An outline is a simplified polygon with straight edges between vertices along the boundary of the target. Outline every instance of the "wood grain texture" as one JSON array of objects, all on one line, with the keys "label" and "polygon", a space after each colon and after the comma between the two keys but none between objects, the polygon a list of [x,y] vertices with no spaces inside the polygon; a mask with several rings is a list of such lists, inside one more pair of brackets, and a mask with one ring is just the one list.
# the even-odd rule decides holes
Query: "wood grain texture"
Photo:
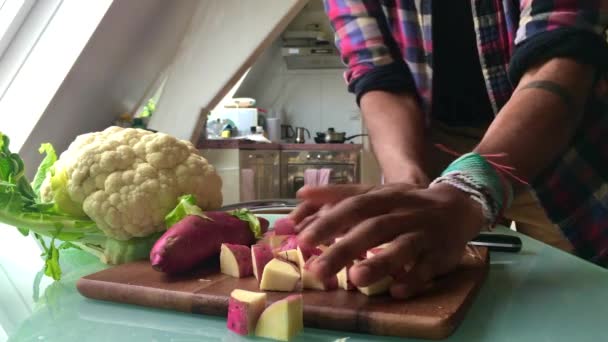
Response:
[{"label": "wood grain texture", "polygon": [[[443,339],[451,335],[463,319],[487,273],[489,264],[489,256],[486,249],[479,249],[481,258],[465,256],[461,265],[457,270],[435,281],[432,287],[422,295],[402,301],[392,299],[388,296],[368,297],[356,291],[335,290],[326,292],[303,290],[305,326],[318,328],[414,338]],[[254,291],[260,291],[255,278],[238,279],[220,274],[217,270],[217,261],[213,260],[195,273],[178,277],[171,277],[153,270],[147,261],[124,264],[81,278],[77,284],[77,289],[83,296],[95,299],[201,314],[226,316],[230,291],[236,288]],[[269,304],[285,297],[289,293],[267,292]]]}]

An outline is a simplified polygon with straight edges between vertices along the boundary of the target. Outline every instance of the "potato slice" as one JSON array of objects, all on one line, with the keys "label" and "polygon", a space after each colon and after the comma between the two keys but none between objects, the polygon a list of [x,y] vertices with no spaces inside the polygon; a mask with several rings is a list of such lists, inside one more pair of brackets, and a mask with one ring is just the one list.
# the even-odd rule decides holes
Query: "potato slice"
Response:
[{"label": "potato slice", "polygon": [[286,261],[274,257],[264,268],[260,284],[260,290],[279,291],[285,291],[289,292],[295,290],[300,279],[300,273],[296,266]]},{"label": "potato slice", "polygon": [[254,275],[258,281],[261,280],[264,268],[267,264],[269,262],[274,258],[271,248],[268,244],[256,244],[251,247],[252,267]]},{"label": "potato slice", "polygon": [[370,296],[379,295],[388,292],[393,281],[392,277],[387,276],[365,287],[358,287],[358,290],[365,295]]},{"label": "potato slice", "polygon": [[297,335],[303,328],[303,300],[302,296],[298,294],[289,296],[272,304],[266,308],[260,317],[257,324],[255,334],[256,336],[283,341],[288,341]]},{"label": "potato slice", "polygon": [[282,259],[293,263],[299,266],[299,257],[297,249],[292,249],[284,251],[280,251],[277,256]]},{"label": "potato slice", "polygon": [[254,333],[258,320],[266,306],[266,293],[247,291],[239,289],[235,289],[231,293],[228,310],[227,325],[228,329],[240,335],[248,335]]},{"label": "potato slice", "polygon": [[252,255],[249,247],[244,245],[229,244],[225,243],[221,245],[220,258],[220,267],[221,273],[234,277],[239,278],[251,276],[253,274]]},{"label": "potato slice", "polygon": [[313,254],[307,261],[304,266],[301,266],[302,287],[305,289],[309,289],[320,290],[324,291],[336,289],[338,286],[337,277],[335,276],[331,277],[324,281],[315,276],[313,273],[308,270],[308,268],[313,261],[319,257]]}]

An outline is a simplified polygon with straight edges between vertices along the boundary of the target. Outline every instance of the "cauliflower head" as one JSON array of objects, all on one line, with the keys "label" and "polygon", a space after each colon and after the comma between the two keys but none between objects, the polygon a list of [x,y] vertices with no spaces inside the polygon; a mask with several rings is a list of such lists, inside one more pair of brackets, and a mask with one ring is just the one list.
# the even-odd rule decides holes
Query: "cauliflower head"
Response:
[{"label": "cauliflower head", "polygon": [[166,134],[139,129],[116,127],[112,126],[100,132],[89,133],[78,136],[60,156],[47,175],[40,189],[41,200],[45,202],[54,201],[59,211],[73,215],[90,217],[107,236],[119,240],[127,240],[134,237],[143,237],[165,229],[164,218],[175,206],[181,195],[192,194],[202,210],[213,210],[222,206],[222,181],[215,169],[195,148],[189,141],[181,140]]}]

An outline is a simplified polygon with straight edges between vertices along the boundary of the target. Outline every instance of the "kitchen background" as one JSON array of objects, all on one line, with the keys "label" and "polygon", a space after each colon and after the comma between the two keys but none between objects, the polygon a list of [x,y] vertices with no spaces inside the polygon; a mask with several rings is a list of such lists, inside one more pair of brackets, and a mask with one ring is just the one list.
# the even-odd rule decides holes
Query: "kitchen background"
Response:
[{"label": "kitchen background", "polygon": [[[332,31],[323,9],[322,1],[311,1],[294,19],[287,28],[257,60],[236,92],[235,97],[251,97],[256,99],[258,107],[269,109],[282,113],[284,122],[295,127],[306,127],[312,134],[332,127],[350,136],[362,133],[361,117],[353,95],[347,92],[346,85],[343,76],[344,68],[336,52],[325,56],[289,56],[289,48],[284,45],[292,46],[291,51],[305,50],[301,47],[312,43],[305,41],[291,45],[287,38],[297,33],[310,33],[310,37],[319,36],[329,42],[329,47],[334,48]],[[325,62],[327,70],[319,66],[321,60]],[[361,138],[354,138],[351,142],[362,143]],[[318,31],[319,35],[314,34]]]},{"label": "kitchen background", "polygon": [[[349,93],[343,77],[345,68],[334,45],[334,37],[321,0],[315,0],[308,3],[270,45],[260,55],[231,90],[211,113],[203,133],[199,138],[199,146],[202,152],[216,167],[224,180],[224,199],[226,204],[249,200],[294,198],[298,189],[306,184],[313,185],[367,183],[380,183],[380,177],[377,164],[370,152],[359,109],[356,105],[354,95]],[[337,132],[343,133],[345,140],[338,144],[322,144],[326,141],[314,139],[332,128]],[[242,136],[259,142],[248,144],[243,142],[235,143],[234,138]],[[253,127],[259,124],[264,133],[262,138]],[[236,125],[237,129],[229,133],[223,130],[232,125]],[[271,140],[273,144],[258,143],[265,138]]]},{"label": "kitchen background", "polygon": [[[281,114],[285,124],[307,128],[312,136],[300,148],[301,154],[291,160],[328,159],[345,159],[356,168],[348,182],[378,183],[380,179],[377,165],[367,145],[367,139],[355,138],[343,145],[348,151],[336,151],[337,147],[325,147],[314,142],[315,133],[333,127],[347,136],[364,133],[359,113],[352,95],[348,93],[342,76],[344,69],[336,55],[321,58],[333,68],[291,68],[286,64],[299,58],[283,58],[284,37],[295,31],[319,29],[328,41],[333,42],[333,36],[319,0],[264,0],[262,9],[259,1],[223,0],[135,1],[115,0],[90,25],[90,36],[81,31],[70,29],[76,24],[66,20],[54,22],[52,28],[60,26],[62,35],[79,34],[79,46],[61,48],[62,56],[55,56],[57,49],[37,47],[31,55],[41,57],[41,67],[48,69],[49,60],[65,60],[65,74],[57,72],[56,87],[38,91],[42,83],[28,80],[25,74],[35,76],[40,71],[23,68],[13,83],[16,90],[5,93],[0,110],[21,119],[2,129],[14,132],[13,146],[17,146],[27,165],[38,165],[42,157],[36,152],[41,143],[51,142],[59,152],[65,150],[76,135],[103,129],[114,124],[132,125],[164,132],[197,144],[202,152],[217,168],[224,178],[226,204],[241,200],[241,169],[245,168],[239,154],[248,148],[239,145],[216,147],[200,143],[207,137],[202,130],[205,123],[201,120],[226,96],[255,98],[257,108]],[[280,171],[275,174],[275,195],[282,197],[281,184],[285,180]],[[24,102],[17,89],[17,83],[28,89],[31,100]],[[266,144],[267,150],[288,151],[291,145]],[[28,176],[32,177],[35,167],[28,167]],[[151,114],[146,118],[132,119],[144,113]],[[24,127],[20,138],[19,127]],[[69,52],[72,59],[64,57]]]}]

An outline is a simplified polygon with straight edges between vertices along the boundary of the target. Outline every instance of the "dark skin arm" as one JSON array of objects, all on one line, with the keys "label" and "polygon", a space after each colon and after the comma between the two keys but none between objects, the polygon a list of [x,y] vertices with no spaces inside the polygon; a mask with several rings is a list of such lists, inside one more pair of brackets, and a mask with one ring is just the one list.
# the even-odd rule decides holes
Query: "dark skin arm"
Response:
[{"label": "dark skin arm", "polygon": [[[517,174],[527,179],[533,179],[538,173],[564,150],[573,137],[583,113],[583,107],[591,92],[593,73],[593,68],[568,59],[554,59],[540,66],[532,69],[525,74],[511,99],[496,118],[475,151],[482,154],[500,151],[507,153],[506,163],[517,167]],[[569,93],[573,100],[576,112],[570,112],[565,102],[555,93],[538,87],[523,89],[531,82],[539,80],[547,81],[557,84]]]},{"label": "dark skin arm", "polygon": [[[480,206],[461,191],[445,184],[439,184],[426,189],[412,191],[409,185],[398,183],[375,187],[351,186],[316,188],[303,188],[298,194],[305,204],[291,216],[298,221],[299,239],[304,244],[317,245],[339,236],[345,237],[330,247],[310,268],[323,278],[334,274],[366,250],[382,243],[392,241],[391,247],[372,258],[358,263],[350,269],[349,275],[355,285],[366,286],[390,273],[396,280],[391,289],[392,295],[399,298],[407,297],[420,291],[436,276],[451,270],[459,263],[467,242],[478,234],[483,227],[483,219]],[[503,163],[515,167],[517,176],[530,180],[566,149],[583,114],[583,106],[591,94],[593,68],[567,59],[553,59],[528,71],[510,100],[500,112],[475,150],[480,153],[507,153]],[[570,109],[561,97],[544,88],[524,88],[533,81],[548,82],[566,91],[572,99],[573,105]],[[309,216],[311,208],[326,208]]]},{"label": "dark skin arm", "polygon": [[370,91],[363,95],[360,102],[361,109],[365,125],[368,129],[373,150],[383,171],[385,183],[400,182],[409,183],[416,186],[426,187],[429,181],[423,170],[424,160],[424,114],[414,97],[405,93],[397,94],[384,91]]}]

